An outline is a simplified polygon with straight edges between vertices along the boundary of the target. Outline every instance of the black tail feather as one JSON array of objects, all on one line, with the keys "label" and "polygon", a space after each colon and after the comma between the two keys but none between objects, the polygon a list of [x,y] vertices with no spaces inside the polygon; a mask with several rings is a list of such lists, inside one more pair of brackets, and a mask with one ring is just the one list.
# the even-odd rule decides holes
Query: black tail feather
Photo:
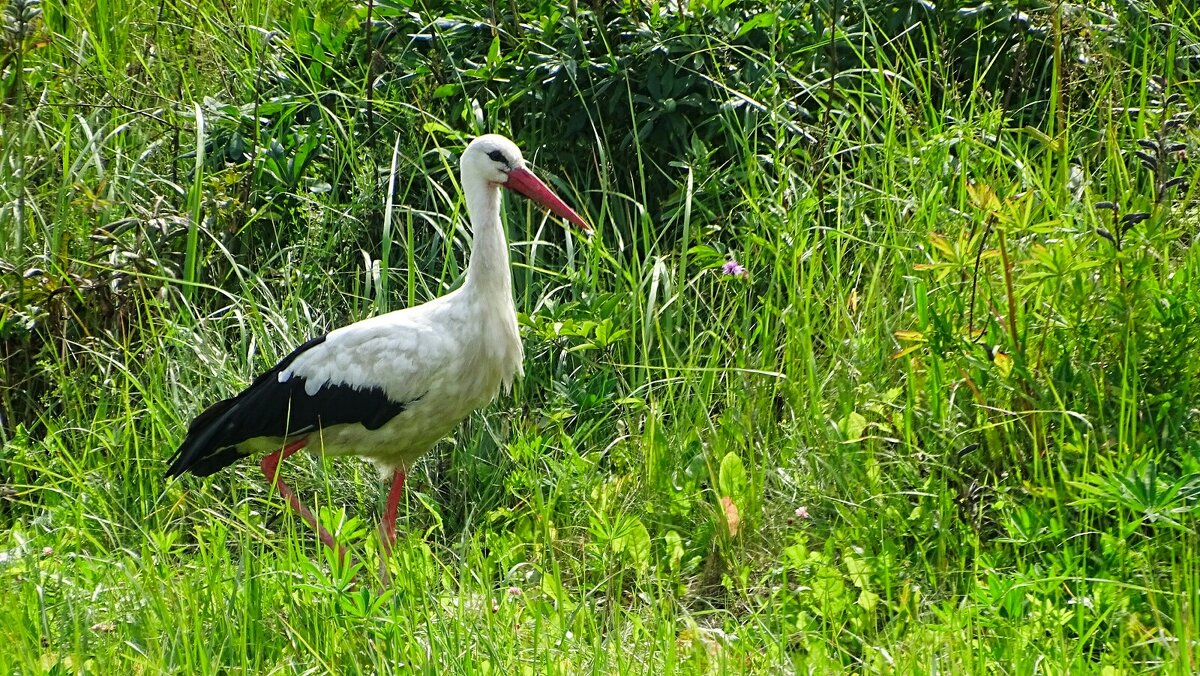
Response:
[{"label": "black tail feather", "polygon": [[297,348],[271,369],[259,375],[250,386],[234,397],[222,400],[210,406],[197,416],[189,426],[186,438],[171,458],[166,477],[177,477],[187,472],[200,476],[208,476],[232,464],[248,454],[240,450],[239,445],[246,440],[263,436],[284,437],[313,428],[312,421],[301,421],[291,415],[291,399],[298,389],[303,392],[303,380],[297,378],[280,383],[279,374],[290,366],[297,356],[324,343],[326,336],[319,336],[308,341]]},{"label": "black tail feather", "polygon": [[234,446],[214,447],[221,442],[219,431],[225,426],[227,416],[233,411],[237,404],[237,396],[213,404],[196,417],[190,425],[185,439],[170,460],[170,465],[166,471],[167,477],[176,477],[188,472],[201,476],[208,476],[231,464],[245,455]]},{"label": "black tail feather", "polygon": [[304,373],[285,372],[300,353],[319,347],[326,339],[322,336],[311,340],[297,348],[272,369],[262,374],[245,390],[234,397],[216,403],[198,415],[189,427],[186,438],[171,459],[166,474],[170,478],[187,472],[201,476],[213,474],[249,454],[242,450],[243,442],[255,439],[289,440],[294,439],[323,427],[345,424],[361,424],[366,430],[377,430],[405,409],[406,403],[391,400],[381,388],[324,383],[314,392],[308,392]]}]

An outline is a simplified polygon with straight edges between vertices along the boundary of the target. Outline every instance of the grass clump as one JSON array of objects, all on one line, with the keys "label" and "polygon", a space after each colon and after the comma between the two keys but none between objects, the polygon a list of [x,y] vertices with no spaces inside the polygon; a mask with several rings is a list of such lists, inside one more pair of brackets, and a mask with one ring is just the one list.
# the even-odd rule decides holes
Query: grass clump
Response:
[{"label": "grass clump", "polygon": [[[99,6],[7,0],[0,51],[0,434],[0,556],[2,671],[664,672],[1192,671],[1197,667],[1200,301],[1195,164],[1199,20],[1187,2],[1129,3],[1102,11],[1026,3],[706,3],[643,5],[298,4],[275,0],[232,7],[110,0]],[[515,393],[463,426],[416,469],[388,591],[354,587],[299,521],[265,488],[251,462],[206,481],[162,482],[163,464],[201,404],[231,393],[312,333],[440,295],[455,284],[468,254],[454,158],[473,133],[506,132],[600,232],[582,241],[525,206],[507,208],[528,374]],[[295,485],[369,562],[383,485],[356,462],[298,460]]]}]

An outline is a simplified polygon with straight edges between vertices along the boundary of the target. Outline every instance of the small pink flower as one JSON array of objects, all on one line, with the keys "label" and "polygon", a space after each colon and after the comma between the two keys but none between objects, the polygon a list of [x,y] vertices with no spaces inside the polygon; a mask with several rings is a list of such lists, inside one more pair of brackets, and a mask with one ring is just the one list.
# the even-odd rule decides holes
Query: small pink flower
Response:
[{"label": "small pink flower", "polygon": [[745,279],[749,277],[748,271],[739,263],[735,259],[731,259],[722,265],[721,270],[724,275],[735,276]]},{"label": "small pink flower", "polygon": [[807,519],[810,515],[807,506],[801,506],[796,508],[794,513],[796,518],[801,519]]}]

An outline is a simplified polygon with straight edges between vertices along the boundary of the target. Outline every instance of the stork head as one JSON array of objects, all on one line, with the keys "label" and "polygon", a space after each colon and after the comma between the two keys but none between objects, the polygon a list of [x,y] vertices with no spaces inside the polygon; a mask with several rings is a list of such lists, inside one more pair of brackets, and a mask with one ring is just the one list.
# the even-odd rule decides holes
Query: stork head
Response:
[{"label": "stork head", "polygon": [[487,134],[477,138],[468,145],[460,161],[460,169],[465,185],[469,178],[477,178],[489,183],[513,190],[531,199],[557,215],[577,225],[586,231],[592,230],[585,220],[567,205],[544,183],[527,168],[520,149],[509,139],[495,134]]}]

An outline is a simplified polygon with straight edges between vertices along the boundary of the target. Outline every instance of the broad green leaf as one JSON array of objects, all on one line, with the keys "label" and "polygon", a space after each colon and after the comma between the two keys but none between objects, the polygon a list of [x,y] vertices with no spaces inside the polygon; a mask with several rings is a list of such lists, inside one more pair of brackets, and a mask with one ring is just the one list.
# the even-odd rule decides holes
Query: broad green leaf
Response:
[{"label": "broad green leaf", "polygon": [[847,415],[839,424],[839,428],[843,435],[847,441],[857,441],[862,439],[867,422],[864,416],[855,411]]},{"label": "broad green leaf", "polygon": [[650,559],[650,536],[645,526],[638,517],[626,516],[619,528],[617,537],[613,538],[612,543],[613,550],[624,555],[633,566],[640,571],[644,571],[648,567]]},{"label": "broad green leaf", "polygon": [[844,562],[847,572],[848,577],[855,586],[861,589],[865,589],[869,580],[869,565],[863,560],[853,556],[846,556]]},{"label": "broad green leaf", "polygon": [[487,55],[487,62],[489,66],[494,67],[500,64],[500,38],[498,33],[493,39]]},{"label": "broad green leaf", "polygon": [[797,570],[802,568],[808,564],[808,549],[802,544],[798,543],[789,546],[784,549],[784,560],[792,569]]},{"label": "broad green leaf", "polygon": [[996,351],[993,359],[1003,378],[1008,378],[1013,369],[1013,358],[1004,352]]},{"label": "broad green leaf", "polygon": [[860,593],[856,602],[861,607],[868,612],[873,612],[878,604],[880,599],[879,595],[863,588]]},{"label": "broad green leaf", "polygon": [[423,130],[428,133],[436,133],[446,135],[453,135],[455,132],[445,125],[439,122],[433,121],[424,123]]},{"label": "broad green leaf", "polygon": [[435,89],[433,96],[435,99],[446,98],[454,95],[462,91],[462,87],[457,83],[448,83],[440,86]]},{"label": "broad green leaf", "polygon": [[678,532],[674,530],[670,530],[665,534],[664,539],[669,569],[673,571],[679,571],[681,562],[685,552],[682,543],[682,539]]},{"label": "broad green leaf", "polygon": [[743,498],[747,485],[747,478],[745,469],[742,461],[736,453],[730,452],[725,455],[720,464],[718,476],[718,489],[721,496],[727,496],[737,499]]},{"label": "broad green leaf", "polygon": [[767,11],[756,15],[745,22],[737,32],[736,37],[740,38],[750,31],[760,28],[767,28],[776,24],[776,16],[774,12]]}]

